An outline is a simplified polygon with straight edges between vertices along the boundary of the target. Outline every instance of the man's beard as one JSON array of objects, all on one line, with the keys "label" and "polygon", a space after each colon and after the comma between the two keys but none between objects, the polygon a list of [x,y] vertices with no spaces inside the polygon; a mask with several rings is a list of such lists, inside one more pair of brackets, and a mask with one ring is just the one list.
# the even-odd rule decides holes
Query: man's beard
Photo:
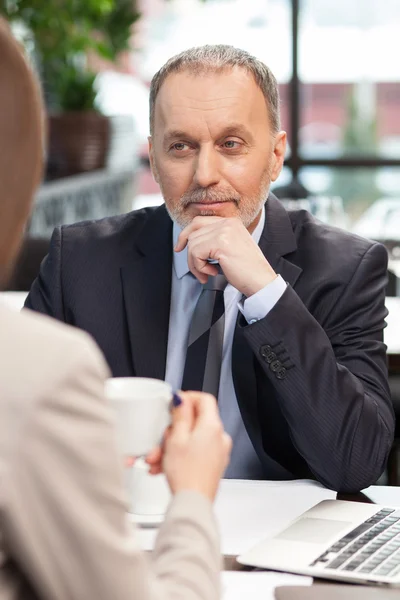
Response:
[{"label": "man's beard", "polygon": [[[237,211],[235,215],[241,219],[247,229],[254,222],[261,210],[268,196],[271,181],[270,174],[270,169],[266,169],[265,171],[257,193],[253,196],[242,197],[232,188],[219,190],[214,187],[204,188],[197,188],[189,190],[182,195],[178,203],[173,206],[173,202],[166,198],[163,191],[162,186],[160,186],[165,202],[167,210],[172,220],[178,224],[182,230],[191,222],[194,217],[188,213],[186,209],[193,203],[210,202],[233,202],[236,207]],[[206,204],[201,210],[201,216],[218,216],[212,208],[208,210]]]}]

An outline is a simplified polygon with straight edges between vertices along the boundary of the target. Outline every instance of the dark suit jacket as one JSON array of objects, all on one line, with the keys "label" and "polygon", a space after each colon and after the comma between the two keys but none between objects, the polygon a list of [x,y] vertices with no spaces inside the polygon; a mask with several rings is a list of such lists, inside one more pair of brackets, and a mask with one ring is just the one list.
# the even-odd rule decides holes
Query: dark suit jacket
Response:
[{"label": "dark suit jacket", "polygon": [[[288,283],[287,289],[277,304],[263,320],[249,326],[239,315],[233,343],[232,372],[241,415],[258,456],[265,464],[269,455],[297,478],[314,477],[330,488],[346,492],[356,491],[374,483],[383,471],[393,438],[394,420],[388,387],[385,348],[383,341],[387,255],[385,247],[318,222],[306,210],[287,212],[271,193],[266,204],[266,225],[259,244],[271,265]],[[145,209],[120,216],[58,228],[54,232],[49,253],[27,299],[26,306],[81,328],[92,334],[104,353],[114,376],[137,376],[165,378],[172,267],[172,223],[164,207]]]}]

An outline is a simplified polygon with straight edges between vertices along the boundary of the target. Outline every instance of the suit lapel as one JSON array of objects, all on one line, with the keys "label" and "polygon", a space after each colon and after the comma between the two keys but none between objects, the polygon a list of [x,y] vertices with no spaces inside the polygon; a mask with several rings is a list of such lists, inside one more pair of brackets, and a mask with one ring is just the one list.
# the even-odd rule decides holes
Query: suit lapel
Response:
[{"label": "suit lapel", "polygon": [[297,249],[297,244],[295,235],[292,228],[292,223],[286,210],[274,195],[270,194],[265,205],[266,216],[264,229],[260,239],[259,245],[271,266],[289,284],[293,287],[303,270],[285,257],[294,253]]},{"label": "suit lapel", "polygon": [[[232,372],[236,394],[243,421],[256,447],[263,448],[263,443],[260,426],[254,427],[254,415],[259,414],[258,405],[258,392],[256,359],[252,350],[245,338],[243,328],[246,324],[243,316],[239,313],[233,341],[232,354]],[[296,252],[297,244],[288,213],[274,195],[270,194],[265,207],[266,215],[264,229],[260,239],[259,246],[272,267],[289,285],[294,286],[302,272],[301,268],[294,264],[286,257]],[[270,422],[275,424],[280,422],[282,418],[275,400],[271,399],[270,414],[275,415]],[[272,385],[270,391],[273,395]]]},{"label": "suit lapel", "polygon": [[121,268],[121,275],[123,291],[124,305],[135,376],[164,379],[166,362],[170,308],[171,290],[172,256],[172,224],[164,205],[153,212],[146,223],[136,242],[134,249]]}]

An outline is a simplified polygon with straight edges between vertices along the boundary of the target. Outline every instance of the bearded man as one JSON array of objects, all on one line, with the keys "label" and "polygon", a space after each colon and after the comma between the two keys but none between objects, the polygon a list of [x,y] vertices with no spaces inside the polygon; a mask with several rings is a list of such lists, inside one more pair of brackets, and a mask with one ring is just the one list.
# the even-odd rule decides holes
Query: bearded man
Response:
[{"label": "bearded man", "polygon": [[280,127],[278,84],[268,67],[244,51],[228,46],[207,46],[190,49],[169,60],[154,77],[151,84],[149,153],[152,171],[165,199],[165,206],[55,229],[49,254],[31,290],[26,306],[86,330],[95,338],[115,376],[136,376],[166,379],[176,389],[198,389],[216,394],[224,427],[233,438],[233,456],[224,476],[234,478],[286,480],[296,478],[313,478],[338,491],[353,492],[374,483],[384,469],[393,438],[394,419],[387,381],[385,349],[383,342],[387,256],[384,247],[318,222],[306,211],[287,212],[268,189],[283,167],[287,134]]}]

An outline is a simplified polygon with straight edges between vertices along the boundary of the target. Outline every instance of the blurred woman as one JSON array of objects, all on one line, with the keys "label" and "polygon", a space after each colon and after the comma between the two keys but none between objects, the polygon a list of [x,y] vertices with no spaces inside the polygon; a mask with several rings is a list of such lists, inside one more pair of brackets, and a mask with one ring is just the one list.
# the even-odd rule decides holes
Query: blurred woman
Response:
[{"label": "blurred woman", "polygon": [[[219,480],[228,462],[231,442],[223,430],[214,398],[198,393],[182,394],[183,403],[173,410],[172,425],[163,450],[155,450],[149,458],[153,473],[163,468],[174,496],[151,556],[144,555],[127,520],[120,459],[115,448],[112,418],[103,396],[104,381],[109,374],[103,358],[89,337],[84,333],[28,312],[18,315],[0,306],[0,596],[2,600],[31,599],[143,600],[168,599],[202,600],[218,598],[220,558],[218,538],[212,508]],[[4,285],[17,254],[36,188],[40,184],[43,162],[43,108],[38,87],[18,45],[4,22],[0,22],[0,282]]]}]

